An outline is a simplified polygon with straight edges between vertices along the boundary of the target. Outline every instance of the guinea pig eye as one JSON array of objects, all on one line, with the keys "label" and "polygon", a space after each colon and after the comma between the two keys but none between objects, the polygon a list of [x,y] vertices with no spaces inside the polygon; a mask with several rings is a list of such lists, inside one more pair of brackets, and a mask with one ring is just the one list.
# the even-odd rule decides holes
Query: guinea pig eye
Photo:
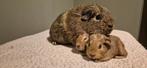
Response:
[{"label": "guinea pig eye", "polygon": [[96,20],[101,20],[102,18],[102,16],[101,15],[97,15],[96,18]]},{"label": "guinea pig eye", "polygon": [[85,41],[89,38],[85,37],[84,40]]},{"label": "guinea pig eye", "polygon": [[98,47],[99,50],[102,46],[101,43]]}]

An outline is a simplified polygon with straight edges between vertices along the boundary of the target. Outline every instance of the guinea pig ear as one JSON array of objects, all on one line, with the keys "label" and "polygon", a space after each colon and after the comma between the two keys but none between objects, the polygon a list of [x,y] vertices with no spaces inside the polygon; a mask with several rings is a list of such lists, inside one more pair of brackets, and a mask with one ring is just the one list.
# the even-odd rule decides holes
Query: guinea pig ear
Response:
[{"label": "guinea pig ear", "polygon": [[112,46],[108,43],[104,43],[102,44],[108,48],[106,49],[110,49],[111,47]]},{"label": "guinea pig ear", "polygon": [[92,10],[84,10],[81,15],[82,16],[81,20],[84,21],[88,21],[93,17],[94,17],[95,14],[94,14]]},{"label": "guinea pig ear", "polygon": [[106,37],[105,40],[106,43],[111,43],[111,41],[109,37]]}]

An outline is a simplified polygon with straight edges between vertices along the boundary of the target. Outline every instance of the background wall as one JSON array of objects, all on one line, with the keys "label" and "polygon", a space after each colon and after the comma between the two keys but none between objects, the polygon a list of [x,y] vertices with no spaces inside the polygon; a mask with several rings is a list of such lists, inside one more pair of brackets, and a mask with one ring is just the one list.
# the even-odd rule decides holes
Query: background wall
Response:
[{"label": "background wall", "polygon": [[131,34],[137,38],[138,38],[139,27],[140,25],[141,12],[142,8],[143,0],[0,0],[0,44],[15,39],[28,35],[37,33],[42,31],[48,29],[50,25],[57,16],[62,12],[74,6],[81,4],[94,3],[98,3],[103,5],[107,7],[112,12],[114,19],[115,17],[115,22],[116,28],[130,32]]},{"label": "background wall", "polygon": [[113,16],[115,20],[115,23],[114,21],[116,29],[124,30],[130,32],[137,40],[139,32],[139,31],[141,20],[142,8],[143,4],[143,0],[75,0],[74,2],[74,6],[77,5],[82,4],[97,3],[107,7],[112,13]]},{"label": "background wall", "polygon": [[67,9],[71,8],[73,5],[73,0],[0,0],[0,44],[17,38],[28,35],[37,33],[49,28],[50,25],[52,21],[56,18],[58,14],[64,11]]}]

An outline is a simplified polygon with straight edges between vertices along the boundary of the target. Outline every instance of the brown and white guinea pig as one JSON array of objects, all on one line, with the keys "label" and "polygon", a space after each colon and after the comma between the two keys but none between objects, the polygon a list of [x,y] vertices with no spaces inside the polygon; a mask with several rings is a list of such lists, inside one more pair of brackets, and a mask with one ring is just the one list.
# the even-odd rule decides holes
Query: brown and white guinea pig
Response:
[{"label": "brown and white guinea pig", "polygon": [[86,53],[88,58],[94,60],[95,62],[100,61],[106,61],[111,59],[115,57],[118,58],[123,58],[127,56],[127,51],[125,49],[124,45],[118,37],[110,35],[111,36],[107,37],[101,34],[92,34],[90,37],[90,44],[86,46]]},{"label": "brown and white guinea pig", "polygon": [[[52,23],[50,30],[50,38],[52,42],[54,42],[62,44],[66,44],[70,43],[74,45],[76,45],[76,41],[79,35],[86,33],[90,35],[91,34],[96,33],[100,33],[106,35],[110,34],[110,32],[111,32],[113,28],[113,23],[112,25],[113,20],[111,14],[105,7],[95,4],[91,5],[81,5],[73,8],[64,12],[58,16],[56,20]],[[83,48],[79,50],[84,50],[84,48]]]}]

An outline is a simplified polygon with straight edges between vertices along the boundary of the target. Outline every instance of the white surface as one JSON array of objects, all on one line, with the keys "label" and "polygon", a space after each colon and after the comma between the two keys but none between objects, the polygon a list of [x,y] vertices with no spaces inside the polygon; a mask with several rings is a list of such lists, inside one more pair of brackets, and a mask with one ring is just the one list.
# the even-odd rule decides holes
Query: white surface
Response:
[{"label": "white surface", "polygon": [[51,44],[47,39],[49,31],[50,30],[47,30],[40,33],[32,35],[15,40],[2,45],[0,45],[0,68],[147,68],[147,52],[142,46],[142,45],[135,40],[133,36],[128,33],[124,31],[116,30],[113,31],[112,34],[113,35],[120,37],[120,38],[123,42],[125,45],[127,52],[128,50],[128,54],[127,58],[123,59],[113,59],[109,61],[96,63],[92,61],[88,61],[82,58],[83,57],[79,54],[73,53],[71,48],[62,45],[58,45],[56,46]]}]

